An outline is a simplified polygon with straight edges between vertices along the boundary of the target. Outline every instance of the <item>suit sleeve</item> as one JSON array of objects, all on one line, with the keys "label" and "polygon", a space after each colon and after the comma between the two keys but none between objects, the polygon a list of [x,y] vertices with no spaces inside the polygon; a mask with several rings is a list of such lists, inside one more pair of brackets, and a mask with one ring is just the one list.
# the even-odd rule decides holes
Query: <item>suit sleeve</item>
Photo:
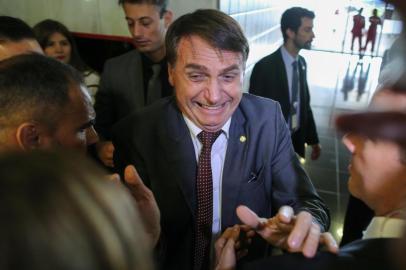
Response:
[{"label": "suit sleeve", "polygon": [[95,126],[96,130],[103,139],[107,140],[111,140],[111,130],[115,120],[114,102],[114,94],[112,72],[112,68],[108,61],[104,66],[104,71],[101,77],[99,89],[96,94],[95,99],[95,103],[96,121]]},{"label": "suit sleeve", "polygon": [[279,106],[274,120],[276,123],[277,135],[275,141],[276,149],[271,161],[272,185],[272,205],[276,206],[275,211],[284,205],[289,205],[295,210],[295,214],[301,211],[306,211],[312,214],[314,220],[320,224],[322,230],[327,231],[330,224],[329,210],[317,193],[311,181],[301,165],[293,149],[289,132],[282,115]]}]

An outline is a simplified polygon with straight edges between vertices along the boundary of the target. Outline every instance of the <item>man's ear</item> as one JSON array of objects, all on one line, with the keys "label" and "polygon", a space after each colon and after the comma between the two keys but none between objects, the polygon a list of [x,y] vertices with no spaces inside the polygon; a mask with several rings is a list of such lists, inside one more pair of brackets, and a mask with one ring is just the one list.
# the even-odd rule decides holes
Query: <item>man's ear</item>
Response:
[{"label": "man's ear", "polygon": [[167,29],[172,22],[173,20],[173,11],[168,9],[168,11],[167,9],[163,15],[165,29],[166,27]]},{"label": "man's ear", "polygon": [[26,122],[17,127],[16,136],[17,142],[20,148],[24,150],[31,150],[39,148],[41,144],[41,133],[39,127],[34,123],[28,122]]},{"label": "man's ear", "polygon": [[289,39],[294,39],[294,38],[296,34],[294,31],[289,28],[287,28],[286,31],[286,33]]},{"label": "man's ear", "polygon": [[174,86],[173,79],[174,67],[172,67],[172,64],[168,63],[168,80],[172,87]]}]

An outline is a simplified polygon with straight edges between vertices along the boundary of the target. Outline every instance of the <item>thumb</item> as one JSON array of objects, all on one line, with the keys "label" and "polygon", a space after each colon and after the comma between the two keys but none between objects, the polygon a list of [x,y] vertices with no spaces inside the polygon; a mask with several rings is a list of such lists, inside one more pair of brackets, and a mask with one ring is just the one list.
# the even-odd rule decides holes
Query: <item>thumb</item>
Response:
[{"label": "thumb", "polygon": [[278,219],[279,220],[283,223],[289,224],[294,216],[294,212],[292,208],[293,207],[287,206],[282,206],[279,210],[277,215]]},{"label": "thumb", "polygon": [[237,207],[236,211],[237,215],[242,222],[243,223],[256,230],[259,230],[263,228],[263,224],[265,224],[267,219],[259,218],[256,213],[246,206],[242,205],[241,205]]},{"label": "thumb", "polygon": [[124,175],[124,179],[128,187],[133,195],[136,199],[141,197],[145,195],[149,192],[149,189],[145,186],[138,173],[133,165],[129,165],[125,168]]},{"label": "thumb", "polygon": [[140,180],[140,178],[134,166],[132,165],[127,165],[124,172],[124,179],[127,184],[132,185],[136,185]]}]

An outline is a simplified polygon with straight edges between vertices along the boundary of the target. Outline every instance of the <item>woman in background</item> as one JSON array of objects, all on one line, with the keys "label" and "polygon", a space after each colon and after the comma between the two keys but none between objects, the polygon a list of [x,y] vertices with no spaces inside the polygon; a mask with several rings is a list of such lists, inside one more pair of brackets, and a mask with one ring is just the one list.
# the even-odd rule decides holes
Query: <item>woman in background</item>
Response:
[{"label": "woman in background", "polygon": [[62,62],[70,65],[82,72],[87,87],[93,103],[94,105],[94,98],[99,86],[100,75],[97,72],[91,69],[84,63],[79,54],[76,44],[72,35],[65,25],[55,20],[48,19],[40,22],[33,27],[34,32],[39,43],[47,56],[57,59]]},{"label": "woman in background", "polygon": [[152,246],[145,232],[133,199],[125,187],[105,179],[105,175],[93,164],[75,153],[34,151],[28,152],[19,152],[3,154],[0,158],[0,268],[4,270],[18,269],[23,270],[120,270],[152,270]]}]

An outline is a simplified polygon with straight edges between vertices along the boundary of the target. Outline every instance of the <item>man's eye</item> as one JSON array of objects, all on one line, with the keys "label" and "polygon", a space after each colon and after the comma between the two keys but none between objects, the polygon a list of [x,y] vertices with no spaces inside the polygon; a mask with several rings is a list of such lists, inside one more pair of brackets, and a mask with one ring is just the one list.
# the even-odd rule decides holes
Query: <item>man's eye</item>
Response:
[{"label": "man's eye", "polygon": [[201,81],[205,79],[205,75],[204,74],[196,73],[190,73],[192,74],[188,74],[189,79],[193,81]]},{"label": "man's eye", "polygon": [[225,74],[221,76],[222,80],[226,82],[231,82],[235,80],[233,79],[235,79],[237,75],[235,74]]},{"label": "man's eye", "polygon": [[140,23],[142,26],[146,27],[152,24],[152,21],[150,20],[141,20]]}]

